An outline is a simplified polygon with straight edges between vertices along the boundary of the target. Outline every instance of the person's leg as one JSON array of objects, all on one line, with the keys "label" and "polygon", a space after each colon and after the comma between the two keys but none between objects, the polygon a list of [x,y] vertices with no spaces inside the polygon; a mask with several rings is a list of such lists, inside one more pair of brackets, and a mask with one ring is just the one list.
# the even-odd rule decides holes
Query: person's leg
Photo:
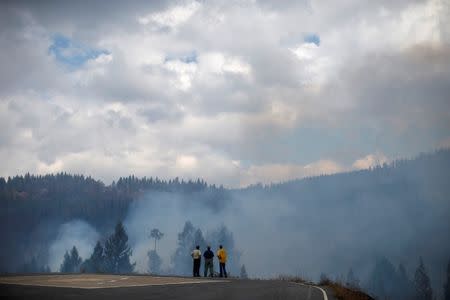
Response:
[{"label": "person's leg", "polygon": [[206,259],[205,258],[204,269],[204,277],[207,277],[208,265],[208,263]]},{"label": "person's leg", "polygon": [[195,261],[194,272],[194,277],[197,277],[198,261],[198,259],[193,260]]},{"label": "person's leg", "polygon": [[223,277],[223,264],[219,262],[219,270],[220,268],[219,274],[220,272],[219,276],[222,277]]},{"label": "person's leg", "polygon": [[206,271],[206,275],[207,277],[209,272],[209,277],[211,275],[211,271],[210,267],[211,263],[209,259],[208,261]]},{"label": "person's leg", "polygon": [[213,277],[214,275],[214,265],[212,260],[211,259],[210,268],[210,276]]},{"label": "person's leg", "polygon": [[196,275],[196,261],[194,258],[193,263],[193,277],[197,276]]},{"label": "person's leg", "polygon": [[223,270],[225,278],[227,278],[226,263],[223,263]]},{"label": "person's leg", "polygon": [[198,259],[194,259],[194,277],[197,277],[198,275],[199,260]]}]

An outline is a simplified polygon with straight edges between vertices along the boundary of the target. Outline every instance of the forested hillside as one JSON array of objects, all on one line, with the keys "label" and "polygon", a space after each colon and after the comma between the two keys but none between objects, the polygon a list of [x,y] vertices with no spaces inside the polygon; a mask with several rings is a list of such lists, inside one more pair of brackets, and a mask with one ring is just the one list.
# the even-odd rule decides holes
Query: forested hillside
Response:
[{"label": "forested hillside", "polygon": [[404,284],[410,286],[421,257],[433,284],[434,295],[442,295],[446,267],[450,254],[450,242],[448,238],[450,231],[450,150],[442,150],[429,154],[424,154],[412,160],[402,160],[368,170],[302,179],[268,186],[257,185],[242,189],[228,189],[209,185],[201,180],[185,181],[177,179],[166,181],[155,178],[137,178],[133,176],[122,178],[108,185],[89,177],[68,174],[15,176],[7,179],[0,178],[1,228],[2,248],[0,254],[0,269],[4,272],[21,272],[32,259],[37,266],[47,266],[49,259],[49,245],[60,233],[61,225],[78,219],[88,223],[103,236],[109,235],[118,221],[124,221],[131,235],[130,245],[136,249],[134,258],[139,262],[140,247],[150,242],[140,230],[152,222],[166,232],[160,252],[165,265],[174,264],[183,254],[174,258],[173,252],[188,252],[191,244],[179,241],[185,221],[192,221],[193,225],[188,236],[194,236],[197,228],[202,228],[205,238],[215,242],[212,234],[222,223],[231,231],[227,235],[234,238],[233,244],[249,271],[250,276],[270,277],[279,274],[297,274],[317,279],[322,272],[334,278],[343,279],[349,270],[361,285],[376,295],[386,295],[394,299],[400,292],[379,278],[402,278]]},{"label": "forested hillside", "polygon": [[[445,269],[450,257],[450,172],[450,151],[444,150],[429,154],[424,154],[412,160],[402,160],[367,170],[311,178],[268,186],[255,186],[236,192],[242,200],[254,199],[254,202],[278,202],[282,208],[269,223],[276,224],[276,236],[282,236],[273,241],[277,246],[283,259],[274,258],[274,265],[283,264],[283,260],[298,262],[298,269],[300,273],[317,278],[321,271],[345,282],[348,271],[352,269],[364,287],[375,295],[389,299],[402,299],[398,294],[407,292],[405,285],[411,290],[416,270],[420,264],[421,256],[431,279],[434,293],[439,299],[443,292]],[[264,217],[271,218],[272,214],[268,213]],[[321,270],[316,270],[317,265],[321,266]]]},{"label": "forested hillside", "polygon": [[218,210],[228,196],[228,191],[220,187],[208,186],[203,180],[191,181],[184,181],[176,179],[167,181],[156,178],[137,178],[133,176],[122,178],[110,185],[106,185],[100,181],[81,175],[73,175],[62,173],[54,175],[32,175],[16,176],[8,179],[0,178],[0,203],[1,207],[0,216],[1,235],[5,242],[0,253],[0,272],[14,272],[21,271],[23,265],[35,258],[44,266],[48,252],[48,242],[55,238],[60,225],[73,220],[83,220],[94,226],[101,233],[106,233],[112,230],[117,222],[125,218],[130,203],[138,199],[149,191],[181,194],[186,196],[186,202],[194,199],[213,210]]}]

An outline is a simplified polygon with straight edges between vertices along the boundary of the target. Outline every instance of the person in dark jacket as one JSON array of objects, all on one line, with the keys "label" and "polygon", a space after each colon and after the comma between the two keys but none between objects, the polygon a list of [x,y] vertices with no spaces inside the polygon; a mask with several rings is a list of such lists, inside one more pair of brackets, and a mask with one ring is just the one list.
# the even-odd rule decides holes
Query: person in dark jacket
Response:
[{"label": "person in dark jacket", "polygon": [[204,273],[204,277],[207,277],[208,271],[209,269],[210,277],[212,277],[214,276],[214,269],[213,260],[214,254],[212,250],[211,252],[211,248],[212,247],[208,246],[206,251],[204,252],[203,257],[205,258]]}]

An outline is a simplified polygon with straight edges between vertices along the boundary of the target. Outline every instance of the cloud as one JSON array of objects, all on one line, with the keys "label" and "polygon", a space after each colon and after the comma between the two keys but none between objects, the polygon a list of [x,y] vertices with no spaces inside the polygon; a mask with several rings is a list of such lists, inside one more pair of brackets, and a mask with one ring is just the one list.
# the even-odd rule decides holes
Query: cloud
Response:
[{"label": "cloud", "polygon": [[241,185],[245,186],[258,183],[269,184],[301,178],[321,175],[325,175],[337,173],[345,169],[337,163],[331,160],[321,160],[306,165],[290,164],[270,164],[255,166],[250,166],[245,172],[245,176]]},{"label": "cloud", "polygon": [[188,21],[196,12],[197,10],[201,8],[201,3],[194,1],[185,5],[178,5],[171,7],[164,11],[156,12],[140,18],[138,20],[140,24],[145,25],[151,24],[156,29],[167,29],[165,28],[173,29]]},{"label": "cloud", "polygon": [[272,1],[219,1],[211,2],[181,1],[174,3],[163,1],[136,1],[133,6],[113,1],[107,7],[100,2],[91,2],[89,11],[80,3],[61,3],[18,1],[1,3],[0,16],[1,69],[0,78],[1,154],[8,158],[1,170],[2,177],[19,173],[63,170],[89,174],[110,181],[121,175],[133,173],[144,176],[204,178],[209,181],[230,186],[281,180],[370,166],[380,152],[387,158],[405,157],[431,150],[448,137],[450,122],[448,97],[450,82],[449,17],[434,1],[386,1],[367,3],[352,0],[345,3]]},{"label": "cloud", "polygon": [[389,162],[388,158],[384,155],[381,153],[377,153],[375,154],[369,154],[366,156],[362,158],[356,160],[351,166],[355,169],[368,169],[377,166],[381,166],[385,163]]},{"label": "cloud", "polygon": [[198,161],[196,157],[191,155],[179,155],[176,159],[176,166],[182,169],[188,169],[188,170],[196,168]]}]

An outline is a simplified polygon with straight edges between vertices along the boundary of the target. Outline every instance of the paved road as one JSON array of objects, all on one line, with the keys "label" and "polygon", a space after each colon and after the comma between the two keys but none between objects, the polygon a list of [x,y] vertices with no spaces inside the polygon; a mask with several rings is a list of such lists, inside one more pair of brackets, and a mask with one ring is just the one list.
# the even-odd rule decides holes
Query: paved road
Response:
[{"label": "paved road", "polygon": [[190,283],[144,286],[136,286],[105,288],[94,288],[94,289],[74,287],[55,287],[26,285],[6,284],[0,284],[0,299],[56,299],[66,300],[64,299],[76,300],[87,299],[98,300],[102,299],[113,300],[123,300],[154,299],[158,300],[177,299],[195,300],[212,299],[253,299],[276,300],[280,299],[313,300],[323,300],[325,295],[318,289],[313,287],[300,285],[283,281],[253,280],[230,280],[226,282],[211,282],[194,284]]}]

